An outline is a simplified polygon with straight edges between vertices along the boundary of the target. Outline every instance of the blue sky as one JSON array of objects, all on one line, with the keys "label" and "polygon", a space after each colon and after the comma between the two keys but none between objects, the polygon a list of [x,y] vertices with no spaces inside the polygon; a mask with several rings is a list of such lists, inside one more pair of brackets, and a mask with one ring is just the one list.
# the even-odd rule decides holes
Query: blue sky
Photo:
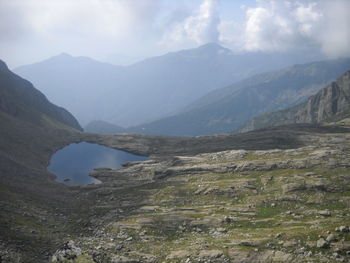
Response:
[{"label": "blue sky", "polygon": [[78,56],[88,56],[103,61],[115,54],[136,57],[147,57],[187,48],[193,48],[208,42],[217,42],[236,52],[285,52],[311,49],[317,50],[330,57],[350,56],[350,17],[348,13],[350,6],[350,0],[179,0],[12,0],[0,0],[0,57],[12,67],[39,61],[63,52]]}]

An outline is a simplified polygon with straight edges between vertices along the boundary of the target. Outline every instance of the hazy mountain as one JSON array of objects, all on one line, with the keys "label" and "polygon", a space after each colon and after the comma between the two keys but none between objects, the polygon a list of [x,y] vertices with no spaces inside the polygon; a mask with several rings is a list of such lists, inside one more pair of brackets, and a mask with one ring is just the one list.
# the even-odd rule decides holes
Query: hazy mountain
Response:
[{"label": "hazy mountain", "polygon": [[44,126],[48,122],[59,124],[60,123],[74,128],[80,130],[82,130],[78,122],[68,111],[49,102],[45,96],[41,92],[34,88],[30,82],[16,75],[9,70],[4,62],[0,60],[0,111],[16,118],[17,119],[21,119],[40,126]]},{"label": "hazy mountain", "polygon": [[111,64],[125,66],[130,65],[145,59],[145,57],[140,57],[123,55],[123,54],[116,53],[105,57],[100,61],[103,61]]},{"label": "hazy mountain", "polygon": [[14,71],[31,81],[55,103],[63,106],[72,112],[84,125],[91,121],[98,119],[124,126],[135,125],[155,120],[175,113],[180,109],[198,99],[209,92],[258,73],[311,59],[303,55],[255,53],[237,54],[217,44],[211,43],[198,48],[170,53],[162,56],[150,58],[135,64],[124,67],[103,63],[84,57],[74,57],[64,54],[49,59],[42,62],[18,68]]},{"label": "hazy mountain", "polygon": [[84,131],[87,132],[97,133],[106,134],[125,133],[126,131],[126,129],[120,126],[103,121],[97,120],[89,123],[84,127]]},{"label": "hazy mountain", "polygon": [[324,61],[292,66],[279,70],[267,73],[260,74],[222,89],[214,91],[203,97],[191,105],[187,107],[179,114],[153,122],[133,128],[133,131],[155,134],[178,135],[190,136],[207,134],[224,133],[234,131],[240,128],[247,122],[255,116],[262,113],[283,108],[294,105],[303,101],[350,68],[350,59],[340,59],[334,60]]},{"label": "hazy mountain", "polygon": [[[106,106],[102,102],[107,95],[109,89],[114,89],[114,85],[110,84],[116,82],[123,69],[119,67],[105,63],[103,63],[84,57],[73,57],[67,54],[62,54],[39,63],[18,68],[15,72],[28,79],[53,102],[62,106],[68,109],[78,118],[81,123],[84,123],[92,118],[97,119],[107,117],[102,115],[102,109]],[[92,110],[93,107],[97,110]]]},{"label": "hazy mountain", "polygon": [[247,131],[262,128],[287,124],[302,123],[320,123],[326,121],[339,120],[350,116],[350,70],[335,81],[320,90],[317,94],[312,96],[305,102],[290,108],[278,111],[267,113],[254,118],[242,131]]}]

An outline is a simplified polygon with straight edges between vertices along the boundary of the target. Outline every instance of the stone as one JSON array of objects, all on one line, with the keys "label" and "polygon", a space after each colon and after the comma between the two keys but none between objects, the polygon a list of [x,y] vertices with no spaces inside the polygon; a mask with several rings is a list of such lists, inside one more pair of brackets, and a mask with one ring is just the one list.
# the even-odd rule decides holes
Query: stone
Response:
[{"label": "stone", "polygon": [[217,228],[216,231],[220,233],[226,233],[227,231],[227,229],[223,228]]},{"label": "stone", "polygon": [[317,242],[316,244],[317,248],[327,248],[329,247],[329,243],[325,240],[322,238],[320,238]]},{"label": "stone", "polygon": [[177,250],[179,251],[174,251],[170,252],[170,254],[165,258],[169,260],[178,259],[182,259],[187,258],[192,254],[189,251],[185,250]]},{"label": "stone", "polygon": [[111,263],[138,263],[141,261],[137,260],[128,258],[124,256],[114,255],[111,260]]},{"label": "stone", "polygon": [[278,233],[274,236],[276,238],[280,238],[282,235],[282,233]]},{"label": "stone", "polygon": [[227,223],[231,223],[234,222],[234,217],[230,216],[225,216],[223,221]]},{"label": "stone", "polygon": [[71,240],[64,244],[62,248],[56,251],[52,257],[51,262],[61,262],[67,260],[73,260],[83,253],[82,252],[80,248],[75,245],[74,241]]},{"label": "stone", "polygon": [[349,227],[345,226],[341,226],[335,229],[337,230],[335,231],[340,232],[349,232]]},{"label": "stone", "polygon": [[328,210],[322,210],[324,211],[320,211],[319,214],[320,215],[326,217],[327,217],[331,216],[331,212]]},{"label": "stone", "polygon": [[327,242],[331,242],[336,241],[336,236],[333,234],[329,234],[326,239]]},{"label": "stone", "polygon": [[212,259],[221,258],[219,257],[223,256],[223,252],[219,250],[201,250],[199,254],[199,258],[207,258]]},{"label": "stone", "polygon": [[291,241],[287,241],[283,243],[283,247],[287,247],[286,248],[297,246],[299,244],[294,240],[289,240]]}]

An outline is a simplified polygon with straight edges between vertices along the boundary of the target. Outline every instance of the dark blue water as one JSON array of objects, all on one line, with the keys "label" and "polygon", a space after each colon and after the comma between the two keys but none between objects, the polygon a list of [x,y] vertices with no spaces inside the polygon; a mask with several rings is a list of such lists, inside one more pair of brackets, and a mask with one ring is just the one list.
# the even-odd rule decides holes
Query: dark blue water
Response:
[{"label": "dark blue water", "polygon": [[115,169],[120,168],[122,163],[133,161],[141,161],[149,159],[142,156],[135,155],[122,151],[95,144],[82,142],[77,144],[72,144],[58,151],[52,156],[48,170],[57,176],[56,181],[69,185],[78,185],[98,183],[99,181],[88,175],[94,168],[110,168]]}]

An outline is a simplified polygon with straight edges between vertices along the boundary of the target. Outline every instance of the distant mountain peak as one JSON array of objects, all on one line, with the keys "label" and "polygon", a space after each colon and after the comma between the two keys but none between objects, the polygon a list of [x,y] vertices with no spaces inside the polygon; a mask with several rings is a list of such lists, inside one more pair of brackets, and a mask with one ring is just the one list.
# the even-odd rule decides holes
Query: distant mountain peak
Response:
[{"label": "distant mountain peak", "polygon": [[215,42],[209,42],[207,43],[202,45],[197,48],[200,49],[227,49],[223,47],[219,44]]},{"label": "distant mountain peak", "polygon": [[59,60],[64,61],[73,59],[75,58],[71,55],[67,53],[63,53],[65,52],[61,53],[46,60]]},{"label": "distant mountain peak", "polygon": [[228,55],[232,53],[232,52],[230,49],[226,48],[215,42],[210,42],[203,45],[198,47],[199,48],[194,49],[194,51],[199,53],[202,54],[222,55]]},{"label": "distant mountain peak", "polygon": [[61,54],[57,55],[57,57],[61,57],[72,58],[73,56],[67,53],[63,52]]}]

